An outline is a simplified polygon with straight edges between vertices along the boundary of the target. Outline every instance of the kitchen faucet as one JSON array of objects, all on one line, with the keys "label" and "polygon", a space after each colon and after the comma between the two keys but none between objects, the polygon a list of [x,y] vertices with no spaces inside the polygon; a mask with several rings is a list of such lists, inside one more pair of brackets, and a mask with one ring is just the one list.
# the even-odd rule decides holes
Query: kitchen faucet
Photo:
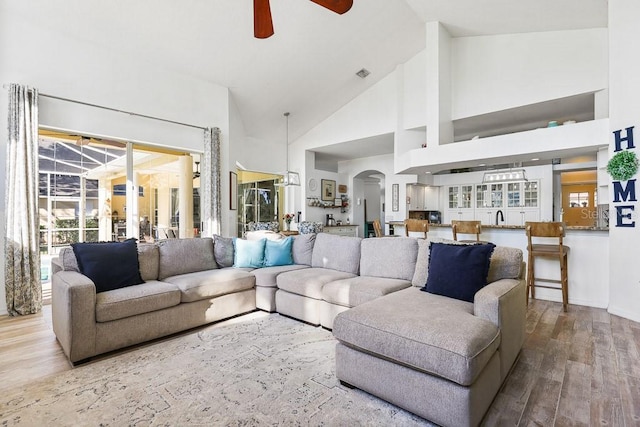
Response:
[{"label": "kitchen faucet", "polygon": [[498,210],[496,213],[496,220],[495,224],[498,225],[499,223],[499,219],[497,218],[500,218],[500,221],[504,222],[504,216],[502,210]]}]

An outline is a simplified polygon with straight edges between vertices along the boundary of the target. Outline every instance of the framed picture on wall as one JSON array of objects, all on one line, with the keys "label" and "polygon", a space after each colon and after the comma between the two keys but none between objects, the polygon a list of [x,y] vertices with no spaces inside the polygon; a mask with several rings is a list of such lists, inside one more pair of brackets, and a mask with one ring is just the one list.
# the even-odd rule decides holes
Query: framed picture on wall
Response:
[{"label": "framed picture on wall", "polygon": [[236,173],[231,171],[230,174],[230,210],[237,210],[237,175]]},{"label": "framed picture on wall", "polygon": [[333,202],[336,197],[336,181],[332,180],[322,179],[321,182],[321,200],[325,201],[329,201]]},{"label": "framed picture on wall", "polygon": [[392,211],[397,212],[395,211],[399,211],[399,184],[393,184],[392,187]]}]

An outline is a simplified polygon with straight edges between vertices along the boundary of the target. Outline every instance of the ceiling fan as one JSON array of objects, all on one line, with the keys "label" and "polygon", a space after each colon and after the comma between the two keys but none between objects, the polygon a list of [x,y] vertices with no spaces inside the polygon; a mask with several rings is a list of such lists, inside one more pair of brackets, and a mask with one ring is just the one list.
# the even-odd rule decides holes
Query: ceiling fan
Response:
[{"label": "ceiling fan", "polygon": [[[274,33],[272,18],[270,7],[269,0],[254,0],[254,37],[262,39],[267,38],[273,35]],[[343,14],[350,10],[353,4],[353,0],[310,0],[313,2],[330,10],[339,14]]]}]

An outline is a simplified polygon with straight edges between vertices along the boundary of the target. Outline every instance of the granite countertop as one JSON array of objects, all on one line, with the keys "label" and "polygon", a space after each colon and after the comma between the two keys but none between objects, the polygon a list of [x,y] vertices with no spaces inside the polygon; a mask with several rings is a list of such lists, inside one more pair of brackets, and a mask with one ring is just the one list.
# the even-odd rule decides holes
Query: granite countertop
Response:
[{"label": "granite countertop", "polygon": [[[525,227],[522,225],[482,225],[482,229],[503,229],[524,230]],[[609,227],[583,226],[567,226],[566,229],[569,230],[599,231],[608,231]],[[450,228],[452,224],[434,224],[432,223],[428,225],[431,228]],[[392,221],[387,223],[390,225],[398,225],[402,226],[404,225],[403,221]]]},{"label": "granite countertop", "polygon": [[322,227],[327,228],[346,227],[356,227],[359,225],[355,224],[343,224],[339,225],[337,225],[329,226],[325,225]]}]

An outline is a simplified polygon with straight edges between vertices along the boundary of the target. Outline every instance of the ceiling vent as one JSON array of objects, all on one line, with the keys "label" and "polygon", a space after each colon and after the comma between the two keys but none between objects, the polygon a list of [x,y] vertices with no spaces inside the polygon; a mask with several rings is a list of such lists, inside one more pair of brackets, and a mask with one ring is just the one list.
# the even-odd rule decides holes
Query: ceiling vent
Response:
[{"label": "ceiling vent", "polygon": [[371,72],[364,68],[363,68],[357,72],[356,71],[356,75],[364,79],[365,78],[370,74],[370,73]]}]

